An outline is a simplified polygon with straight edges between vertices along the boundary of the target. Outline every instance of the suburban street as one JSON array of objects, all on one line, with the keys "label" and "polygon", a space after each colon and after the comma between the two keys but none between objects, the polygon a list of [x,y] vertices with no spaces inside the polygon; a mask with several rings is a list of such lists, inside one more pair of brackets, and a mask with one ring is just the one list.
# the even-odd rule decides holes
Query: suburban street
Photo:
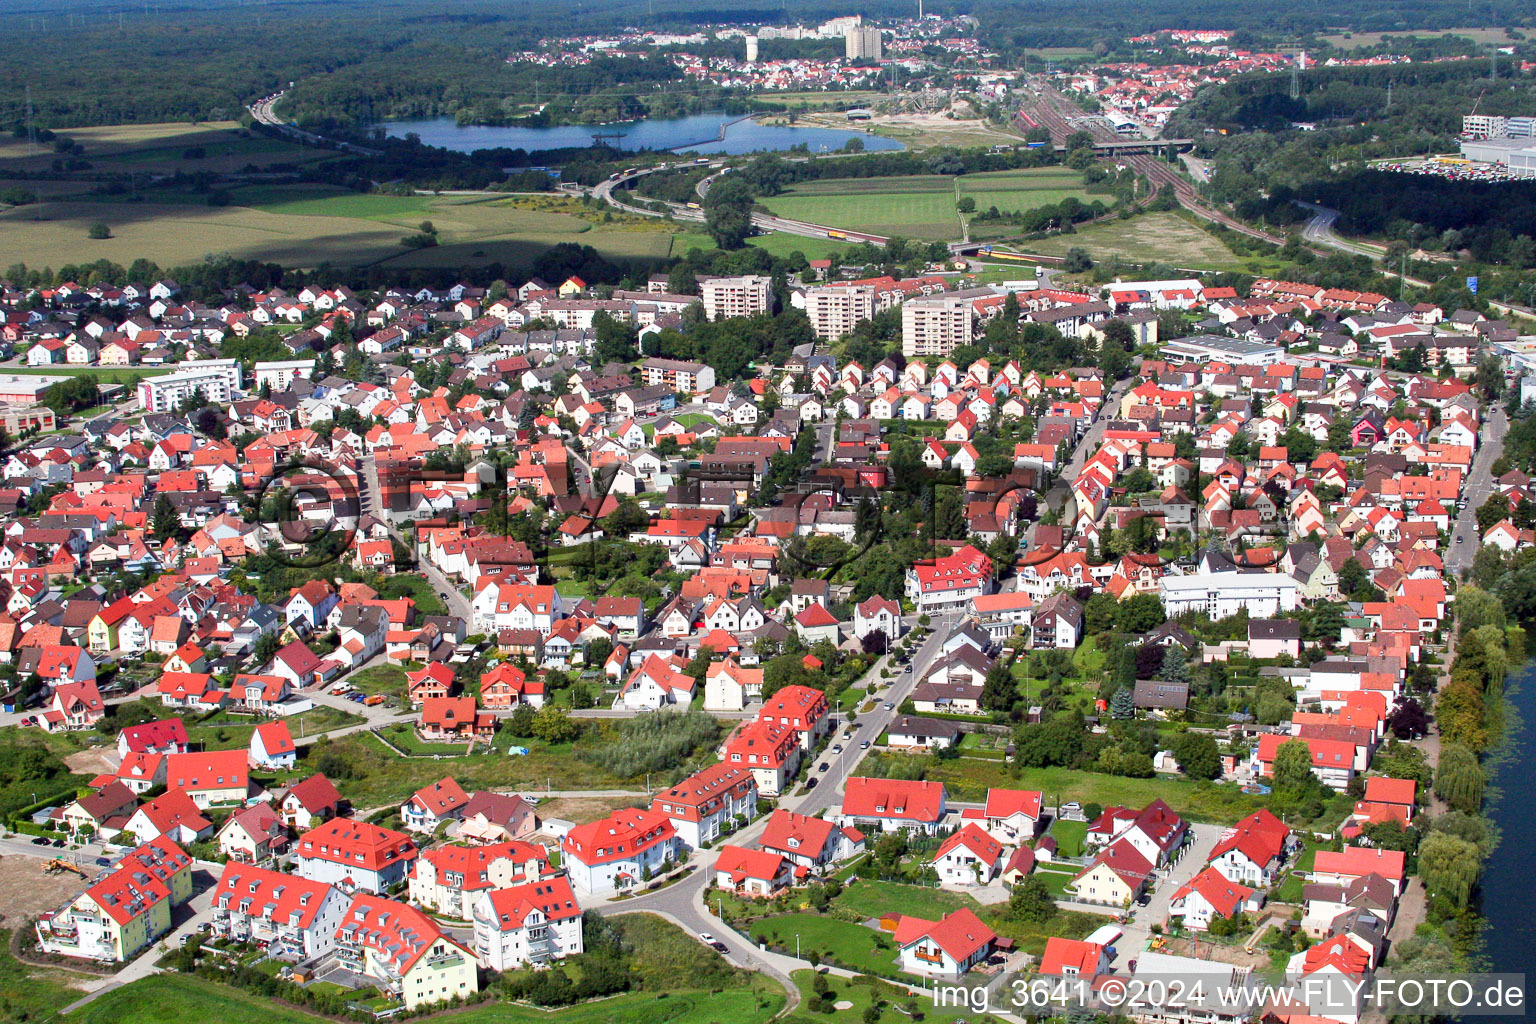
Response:
[{"label": "suburban street", "polygon": [[1458,514],[1452,530],[1452,539],[1443,563],[1448,573],[1457,574],[1471,566],[1480,542],[1476,519],[1477,507],[1485,501],[1493,491],[1494,479],[1491,468],[1503,451],[1503,440],[1508,429],[1508,417],[1502,405],[1493,405],[1479,431],[1479,445],[1470,474],[1464,484],[1462,494],[1465,506]]},{"label": "suburban street", "polygon": [[[897,675],[875,709],[857,717],[853,726],[831,732],[832,742],[843,745],[841,753],[830,754],[830,747],[819,756],[807,756],[800,778],[818,777],[817,787],[805,795],[781,797],[779,807],[812,817],[840,803],[843,784],[854,772],[865,751],[859,748],[863,741],[873,742],[887,727],[937,654],[945,634],[961,618],[957,614],[935,617],[931,633],[912,659],[912,672]],[[693,869],[684,879],[654,893],[593,905],[602,914],[641,912],[659,913],[694,935],[707,931],[730,948],[730,959],[738,965],[768,973],[782,982],[791,994],[791,1009],[799,997],[788,977],[788,971],[810,967],[809,963],[762,951],[703,906],[703,896],[712,881],[716,851],[696,851],[692,859]],[[750,845],[759,839],[768,819],[763,816],[731,836],[732,844]],[[876,679],[888,659],[883,658],[854,686],[863,688]],[[821,774],[815,770],[820,761],[828,761],[829,770]]]}]

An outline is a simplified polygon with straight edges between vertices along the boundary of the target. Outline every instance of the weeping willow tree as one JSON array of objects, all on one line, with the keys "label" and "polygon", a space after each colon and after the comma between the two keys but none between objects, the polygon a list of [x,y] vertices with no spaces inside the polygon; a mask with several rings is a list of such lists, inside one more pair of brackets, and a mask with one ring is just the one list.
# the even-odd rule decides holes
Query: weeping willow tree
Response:
[{"label": "weeping willow tree", "polygon": [[1434,777],[1434,786],[1436,794],[1452,807],[1470,813],[1476,813],[1481,807],[1486,780],[1486,774],[1474,752],[1461,744],[1445,744]]},{"label": "weeping willow tree", "polygon": [[1482,869],[1482,862],[1477,847],[1471,842],[1443,832],[1432,832],[1423,840],[1418,853],[1419,873],[1431,896],[1443,897],[1451,901],[1457,909],[1465,908],[1470,901]]}]

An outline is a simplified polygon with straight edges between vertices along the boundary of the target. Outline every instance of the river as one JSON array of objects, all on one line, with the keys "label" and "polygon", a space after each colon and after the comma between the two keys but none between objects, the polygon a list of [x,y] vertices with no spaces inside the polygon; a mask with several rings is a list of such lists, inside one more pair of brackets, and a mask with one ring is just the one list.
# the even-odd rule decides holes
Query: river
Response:
[{"label": "river", "polygon": [[1495,972],[1529,972],[1536,943],[1536,886],[1532,885],[1531,872],[1536,863],[1536,773],[1530,769],[1529,758],[1536,753],[1536,736],[1531,729],[1536,720],[1536,658],[1505,683],[1510,707],[1508,748],[1496,766],[1492,783],[1499,791],[1490,813],[1502,833],[1500,841],[1485,869],[1481,902],[1485,923],[1485,951]]},{"label": "river", "polygon": [[[784,151],[804,143],[813,153],[839,150],[849,139],[861,139],[867,151],[905,149],[898,141],[860,131],[794,126],[769,126],[718,111],[672,119],[646,119],[607,125],[565,125],[545,128],[460,125],[450,118],[387,122],[380,125],[390,136],[401,137],[414,132],[424,144],[465,152],[494,148],[521,149],[531,151],[593,145],[593,134],[618,135],[604,141],[623,150],[669,150],[681,147],[703,154],[734,155],[762,151]],[[723,140],[717,138],[723,124],[726,132]]]}]

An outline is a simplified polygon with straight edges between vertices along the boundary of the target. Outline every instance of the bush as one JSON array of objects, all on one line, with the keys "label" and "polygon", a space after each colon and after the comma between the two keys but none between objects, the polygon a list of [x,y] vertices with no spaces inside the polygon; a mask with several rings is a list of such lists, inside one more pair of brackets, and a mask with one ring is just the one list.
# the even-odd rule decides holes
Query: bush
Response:
[{"label": "bush", "polygon": [[719,742],[722,726],[716,719],[700,711],[692,710],[684,713],[661,712],[623,721],[613,728],[611,741],[585,754],[594,764],[620,777],[633,777],[647,772],[664,771],[677,767],[698,751],[711,749]]},{"label": "bush", "polygon": [[98,221],[90,225],[88,232],[88,238],[95,240],[104,240],[112,237],[112,233],[110,227],[103,222]]}]

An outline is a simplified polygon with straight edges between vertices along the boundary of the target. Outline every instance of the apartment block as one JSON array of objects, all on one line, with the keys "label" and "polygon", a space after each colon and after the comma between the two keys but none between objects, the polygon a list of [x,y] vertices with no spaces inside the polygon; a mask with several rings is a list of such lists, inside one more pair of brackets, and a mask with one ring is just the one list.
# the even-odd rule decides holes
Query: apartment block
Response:
[{"label": "apartment block", "polygon": [[972,343],[976,322],[974,305],[970,299],[951,297],[930,297],[909,300],[902,305],[902,329],[903,353],[907,358],[936,357],[948,356],[955,348]]},{"label": "apartment block", "polygon": [[707,278],[700,285],[705,312],[708,319],[713,320],[756,315],[769,310],[771,291],[771,278],[759,275]]}]

